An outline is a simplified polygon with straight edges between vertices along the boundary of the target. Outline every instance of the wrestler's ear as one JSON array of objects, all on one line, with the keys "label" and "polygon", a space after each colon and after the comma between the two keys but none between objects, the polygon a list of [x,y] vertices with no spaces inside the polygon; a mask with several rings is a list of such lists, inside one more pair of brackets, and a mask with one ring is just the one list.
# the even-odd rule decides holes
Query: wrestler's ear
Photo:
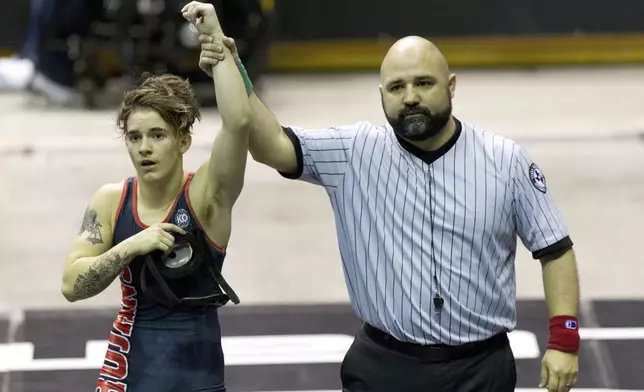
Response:
[{"label": "wrestler's ear", "polygon": [[191,145],[192,141],[192,136],[190,132],[187,132],[179,136],[179,147],[181,154],[183,154],[187,152]]}]

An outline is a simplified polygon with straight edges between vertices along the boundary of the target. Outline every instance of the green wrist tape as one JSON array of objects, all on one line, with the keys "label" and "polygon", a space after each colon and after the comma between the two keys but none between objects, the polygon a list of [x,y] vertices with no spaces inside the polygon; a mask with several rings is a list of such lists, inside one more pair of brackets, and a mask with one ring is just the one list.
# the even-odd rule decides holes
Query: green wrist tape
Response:
[{"label": "green wrist tape", "polygon": [[243,79],[246,91],[249,96],[251,95],[253,91],[253,87],[250,79],[244,66],[241,62],[242,61],[237,61],[237,66]]}]

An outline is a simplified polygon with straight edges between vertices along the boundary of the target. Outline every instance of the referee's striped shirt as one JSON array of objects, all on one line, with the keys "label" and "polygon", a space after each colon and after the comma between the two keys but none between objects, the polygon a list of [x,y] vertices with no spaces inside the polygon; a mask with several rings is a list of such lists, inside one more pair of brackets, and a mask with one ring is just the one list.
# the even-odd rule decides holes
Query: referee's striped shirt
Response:
[{"label": "referee's striped shirt", "polygon": [[[514,329],[516,324],[514,263],[518,237],[536,259],[568,249],[572,244],[560,213],[547,189],[545,179],[526,151],[514,141],[457,120],[456,134],[444,147],[435,152],[425,152],[398,138],[388,124],[378,126],[365,122],[319,130],[306,130],[294,127],[284,129],[294,143],[298,160],[298,172],[283,176],[323,186],[329,195],[334,214],[345,279],[353,309],[363,321],[401,340],[425,344],[442,343],[452,345],[485,339],[497,333]],[[432,301],[437,290],[445,300],[441,311],[436,311]]]}]

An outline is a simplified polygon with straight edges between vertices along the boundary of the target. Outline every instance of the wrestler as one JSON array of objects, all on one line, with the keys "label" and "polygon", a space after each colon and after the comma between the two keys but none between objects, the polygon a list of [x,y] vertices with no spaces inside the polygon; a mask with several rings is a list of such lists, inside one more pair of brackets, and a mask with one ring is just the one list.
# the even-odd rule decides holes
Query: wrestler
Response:
[{"label": "wrestler", "polygon": [[[249,93],[231,54],[226,59],[212,68],[212,72],[222,125],[214,140],[209,160],[194,172],[185,171],[183,157],[191,145],[191,129],[200,116],[195,96],[188,81],[173,75],[151,76],[125,95],[118,114],[118,124],[137,175],[118,183],[110,183],[99,188],[88,204],[80,231],[69,253],[63,272],[62,293],[68,301],[73,302],[97,296],[119,276],[123,295],[121,308],[111,329],[107,353],[95,390],[100,391],[156,392],[225,391],[224,367],[218,309],[230,300],[237,302],[236,296],[220,275],[231,231],[231,211],[242,190],[247,157],[250,119]],[[190,2],[182,11],[184,18],[195,24],[200,33],[222,39],[223,33],[213,5]],[[144,269],[160,261],[177,260],[194,262],[192,253],[200,256],[198,269],[186,276],[175,279],[155,279]],[[165,293],[162,283],[171,289],[170,295],[184,302],[168,304],[155,299]],[[177,243],[188,243],[188,257],[180,259]],[[148,276],[148,288],[141,280]]]}]

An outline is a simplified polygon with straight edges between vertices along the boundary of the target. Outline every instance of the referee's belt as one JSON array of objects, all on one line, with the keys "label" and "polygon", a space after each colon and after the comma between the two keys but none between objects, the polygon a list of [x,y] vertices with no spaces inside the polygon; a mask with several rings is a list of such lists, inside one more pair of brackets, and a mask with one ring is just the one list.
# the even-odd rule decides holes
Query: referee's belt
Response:
[{"label": "referee's belt", "polygon": [[510,344],[507,333],[503,332],[481,341],[471,342],[456,346],[452,346],[444,344],[426,345],[400,341],[388,334],[364,322],[363,329],[368,337],[375,343],[385,348],[414,357],[424,360],[434,362],[441,362],[471,357],[484,352],[502,348]]}]

